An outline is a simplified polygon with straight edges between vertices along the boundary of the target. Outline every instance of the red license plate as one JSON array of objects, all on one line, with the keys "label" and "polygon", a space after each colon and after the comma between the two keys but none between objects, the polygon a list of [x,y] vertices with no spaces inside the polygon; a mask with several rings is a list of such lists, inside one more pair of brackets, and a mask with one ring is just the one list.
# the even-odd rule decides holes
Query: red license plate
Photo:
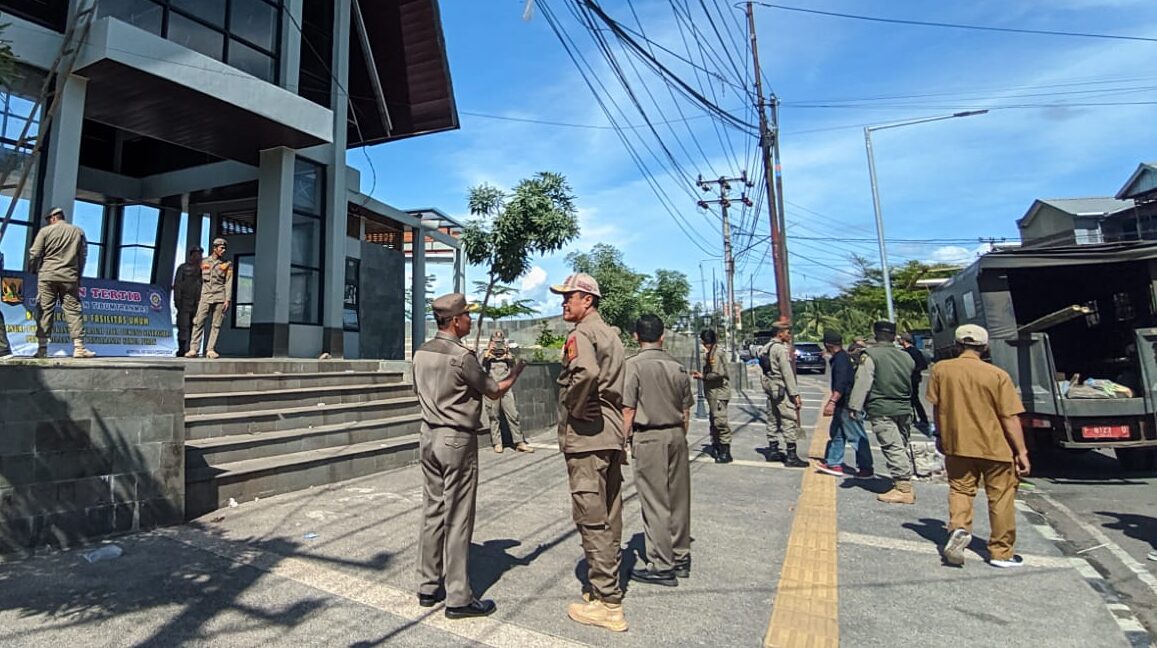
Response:
[{"label": "red license plate", "polygon": [[1082,429],[1082,437],[1086,439],[1129,439],[1131,435],[1130,425],[1120,425],[1118,426],[1084,426]]}]

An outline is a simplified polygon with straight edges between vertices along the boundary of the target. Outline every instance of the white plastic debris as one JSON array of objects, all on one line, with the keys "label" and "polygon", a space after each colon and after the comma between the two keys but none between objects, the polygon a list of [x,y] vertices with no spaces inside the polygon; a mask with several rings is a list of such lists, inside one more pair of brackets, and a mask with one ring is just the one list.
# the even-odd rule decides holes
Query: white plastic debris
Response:
[{"label": "white plastic debris", "polygon": [[95,563],[104,560],[110,560],[118,558],[124,554],[123,550],[119,545],[113,544],[109,544],[82,554],[84,559],[90,563]]},{"label": "white plastic debris", "polygon": [[228,501],[228,506],[231,508],[235,508],[239,506],[239,504],[234,498],[230,498]]}]

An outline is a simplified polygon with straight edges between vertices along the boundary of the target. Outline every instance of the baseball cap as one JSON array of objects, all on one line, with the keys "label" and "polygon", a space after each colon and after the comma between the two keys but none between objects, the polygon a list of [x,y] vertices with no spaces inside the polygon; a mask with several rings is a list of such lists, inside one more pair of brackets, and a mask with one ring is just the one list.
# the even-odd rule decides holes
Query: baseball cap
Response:
[{"label": "baseball cap", "polygon": [[975,346],[983,346],[988,344],[989,338],[988,332],[983,328],[977,325],[971,324],[966,324],[958,327],[955,332],[955,341],[963,344]]},{"label": "baseball cap", "polygon": [[215,238],[212,242],[212,247],[221,246],[227,246],[227,241],[223,238]]},{"label": "baseball cap", "polygon": [[568,276],[562,284],[554,285],[550,287],[551,292],[557,294],[565,294],[578,291],[590,294],[601,298],[601,294],[598,282],[590,275],[586,273],[575,273]]},{"label": "baseball cap", "polygon": [[446,319],[468,312],[475,312],[479,309],[477,304],[468,304],[465,295],[461,293],[450,293],[441,296],[433,300],[432,307],[433,312],[437,318]]},{"label": "baseball cap", "polygon": [[822,337],[822,341],[824,344],[843,345],[842,337],[839,332],[832,330],[826,330]]},{"label": "baseball cap", "polygon": [[894,336],[897,329],[895,323],[888,321],[878,321],[873,324],[873,332],[877,334],[890,334]]},{"label": "baseball cap", "polygon": [[63,209],[59,207],[53,207],[46,216],[46,220],[58,215],[62,218],[65,218],[65,213]]}]

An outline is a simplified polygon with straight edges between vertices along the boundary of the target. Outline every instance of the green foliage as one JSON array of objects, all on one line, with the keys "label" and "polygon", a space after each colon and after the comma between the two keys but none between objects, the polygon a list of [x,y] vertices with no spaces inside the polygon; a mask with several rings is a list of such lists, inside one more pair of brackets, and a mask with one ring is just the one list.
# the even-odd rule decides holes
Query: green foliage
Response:
[{"label": "green foliage", "polygon": [[659,316],[667,325],[671,325],[680,317],[689,311],[690,282],[683,273],[670,270],[658,269],[653,277],[635,271],[626,264],[621,251],[609,244],[599,243],[588,252],[575,252],[567,255],[567,261],[575,272],[584,272],[593,276],[599,284],[602,295],[599,310],[602,317],[610,324],[619,328],[625,340],[629,340],[636,319],[642,314],[651,313]]},{"label": "green foliage", "polygon": [[11,41],[3,37],[11,25],[11,23],[4,23],[0,25],[0,86],[8,86],[15,78],[17,74],[17,58],[12,49]]},{"label": "green foliage", "polygon": [[[495,324],[502,319],[532,315],[540,312],[533,305],[534,301],[527,299],[510,299],[499,305],[488,304],[479,311],[481,317],[492,320]],[[507,285],[497,284],[491,287],[491,297],[508,297],[519,293],[518,289]],[[475,292],[485,292],[488,286],[487,282],[475,281]]]},{"label": "green foliage", "polygon": [[[433,285],[436,277],[432,274],[428,274],[425,280],[425,296],[423,312],[425,320],[432,319]],[[412,289],[408,287],[405,290],[405,319],[412,322]]]},{"label": "green foliage", "polygon": [[558,359],[559,355],[556,351],[562,348],[567,336],[556,334],[550,329],[546,321],[542,321],[540,325],[539,333],[537,337],[536,342],[539,348],[535,349],[532,358],[536,361],[545,361],[549,359]]}]

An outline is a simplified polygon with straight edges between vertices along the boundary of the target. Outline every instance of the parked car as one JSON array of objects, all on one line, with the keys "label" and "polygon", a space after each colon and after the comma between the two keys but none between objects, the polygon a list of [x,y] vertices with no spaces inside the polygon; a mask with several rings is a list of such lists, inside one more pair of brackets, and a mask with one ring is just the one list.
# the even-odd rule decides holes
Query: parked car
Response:
[{"label": "parked car", "polygon": [[818,343],[808,342],[798,342],[794,343],[794,350],[797,372],[811,371],[815,371],[823,375],[826,371],[827,363],[825,358],[823,349]]}]

